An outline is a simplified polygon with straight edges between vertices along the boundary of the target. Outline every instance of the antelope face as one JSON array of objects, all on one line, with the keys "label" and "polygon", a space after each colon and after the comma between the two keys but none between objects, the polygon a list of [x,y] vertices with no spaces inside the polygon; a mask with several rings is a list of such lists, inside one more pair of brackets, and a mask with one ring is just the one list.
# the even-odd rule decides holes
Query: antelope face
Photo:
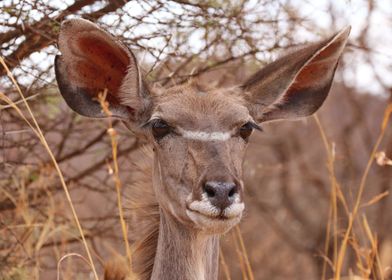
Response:
[{"label": "antelope face", "polygon": [[69,106],[81,115],[97,118],[106,117],[96,99],[99,93],[105,91],[112,116],[120,119],[133,129],[146,135],[154,146],[155,151],[153,183],[157,199],[163,212],[186,226],[214,234],[224,232],[239,222],[244,209],[242,173],[241,167],[247,142],[253,130],[258,128],[261,123],[273,120],[292,119],[311,115],[322,105],[328,94],[339,58],[346,43],[350,28],[347,28],[324,40],[310,45],[284,56],[260,70],[242,84],[232,89],[219,89],[215,90],[203,89],[196,85],[178,86],[157,92],[151,91],[143,80],[135,58],[131,51],[109,34],[90,22],[82,19],[73,19],[64,22],[61,27],[58,44],[62,55],[56,57],[55,66],[56,78],[62,95]]},{"label": "antelope face", "polygon": [[202,90],[197,86],[188,85],[175,87],[165,91],[155,98],[155,104],[150,118],[145,126],[150,132],[150,138],[153,143],[156,157],[154,169],[156,180],[153,185],[161,206],[164,210],[183,223],[204,231],[214,233],[222,233],[240,221],[244,209],[243,196],[242,165],[245,149],[250,136],[254,128],[259,128],[250,115],[245,103],[236,90],[218,90],[212,91]]}]

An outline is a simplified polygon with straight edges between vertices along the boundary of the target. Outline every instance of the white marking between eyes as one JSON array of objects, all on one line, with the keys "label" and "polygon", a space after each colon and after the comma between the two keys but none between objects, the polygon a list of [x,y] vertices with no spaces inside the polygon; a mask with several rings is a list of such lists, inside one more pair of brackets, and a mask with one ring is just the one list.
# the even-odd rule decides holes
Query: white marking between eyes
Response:
[{"label": "white marking between eyes", "polygon": [[231,138],[231,133],[229,132],[211,132],[195,131],[181,130],[182,137],[193,140],[206,141],[225,141]]}]

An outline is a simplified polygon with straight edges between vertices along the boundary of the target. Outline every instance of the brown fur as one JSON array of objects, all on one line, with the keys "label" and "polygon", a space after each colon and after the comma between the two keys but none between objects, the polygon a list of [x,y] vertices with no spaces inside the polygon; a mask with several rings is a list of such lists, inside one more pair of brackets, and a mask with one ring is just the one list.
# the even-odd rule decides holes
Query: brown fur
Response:
[{"label": "brown fur", "polygon": [[128,266],[124,258],[120,256],[117,256],[105,264],[105,267],[104,280],[132,280],[129,278],[130,272],[128,269]]},{"label": "brown fur", "polygon": [[[153,152],[151,146],[144,146],[135,156],[139,160],[134,162],[132,170],[133,180],[126,186],[125,201],[125,208],[127,212],[128,226],[128,236],[131,242],[132,250],[132,271],[138,280],[150,280],[157,246],[159,227],[159,208],[152,186],[152,168]],[[130,274],[129,270],[123,269],[129,267],[123,259],[116,258],[115,260],[108,262],[105,266],[105,273],[104,280],[129,280],[134,278],[127,278]]]},{"label": "brown fur", "polygon": [[140,153],[142,155],[136,157],[144,160],[135,161],[133,172],[133,179],[130,185],[127,186],[126,197],[127,201],[125,206],[128,210],[129,224],[129,237],[132,243],[133,261],[133,272],[137,274],[139,280],[146,280],[150,279],[154,262],[158,239],[159,227],[159,207],[152,186],[152,170],[153,152],[151,146],[145,146]]},{"label": "brown fur", "polygon": [[[165,89],[149,90],[143,84],[135,56],[118,42],[115,38],[92,23],[84,20],[73,19],[62,24],[58,44],[63,56],[57,56],[55,63],[56,77],[61,92],[70,107],[82,115],[93,117],[105,117],[99,104],[95,101],[97,93],[108,89],[107,100],[113,116],[120,118],[148,140],[154,146],[154,157],[150,148],[145,148],[135,162],[133,181],[128,188],[129,232],[134,253],[133,267],[140,279],[169,280],[181,279],[196,280],[210,280],[218,278],[219,235],[224,233],[240,221],[244,208],[243,199],[242,164],[249,136],[243,136],[243,131],[250,131],[249,126],[258,127],[257,123],[279,119],[291,119],[310,115],[322,105],[329,91],[335,70],[349,33],[348,27],[328,39],[299,50],[268,65],[257,73],[241,86],[234,88],[210,89],[195,83]],[[114,266],[106,274],[106,279],[124,280],[126,271]],[[233,195],[230,207],[213,205],[217,198],[227,200]],[[212,183],[219,184],[219,196],[206,190]],[[231,190],[236,192],[231,195],[221,186],[235,186]],[[223,214],[227,219],[219,219]]]}]

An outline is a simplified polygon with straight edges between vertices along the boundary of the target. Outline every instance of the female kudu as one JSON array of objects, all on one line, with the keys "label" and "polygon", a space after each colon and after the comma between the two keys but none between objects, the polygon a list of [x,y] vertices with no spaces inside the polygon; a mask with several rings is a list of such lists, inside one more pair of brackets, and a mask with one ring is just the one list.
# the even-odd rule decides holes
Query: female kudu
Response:
[{"label": "female kudu", "polygon": [[[274,120],[299,118],[311,115],[321,106],[328,94],[338,62],[351,29],[347,28],[326,39],[299,49],[267,65],[242,84],[232,88],[206,89],[194,82],[165,89],[159,88],[152,90],[144,81],[134,55],[128,48],[93,23],[80,19],[72,19],[62,23],[58,44],[62,55],[56,57],[55,66],[57,83],[66,102],[75,112],[88,117],[101,118],[106,117],[96,99],[99,93],[106,90],[110,109],[114,117],[121,119],[137,135],[144,135],[154,148],[152,174],[152,184],[136,191],[146,194],[146,200],[150,199],[151,223],[141,236],[139,231],[133,232],[132,238],[138,241],[134,262],[134,269],[141,279],[173,280],[178,279],[207,280],[218,279],[219,235],[226,232],[240,221],[244,208],[243,197],[242,164],[248,140],[254,129],[258,130],[261,123]],[[138,220],[149,219],[147,214]]]}]

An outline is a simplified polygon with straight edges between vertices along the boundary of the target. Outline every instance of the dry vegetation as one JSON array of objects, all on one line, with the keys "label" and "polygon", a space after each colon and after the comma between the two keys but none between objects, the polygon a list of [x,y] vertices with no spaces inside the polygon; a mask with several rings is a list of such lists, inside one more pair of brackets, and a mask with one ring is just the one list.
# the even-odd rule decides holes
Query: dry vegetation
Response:
[{"label": "dry vegetation", "polygon": [[[66,107],[58,92],[53,73],[53,61],[59,24],[65,18],[76,15],[97,22],[121,39],[136,51],[149,81],[167,85],[181,82],[190,77],[197,77],[217,86],[238,83],[247,75],[270,60],[283,50],[306,41],[315,40],[350,22],[348,16],[358,11],[369,20],[355,26],[329,98],[318,116],[297,122],[265,124],[263,132],[253,137],[245,164],[247,213],[240,227],[222,237],[221,279],[342,279],[356,275],[362,279],[392,279],[392,201],[390,193],[392,186],[392,133],[390,115],[392,111],[392,87],[388,76],[392,67],[392,57],[381,50],[372,16],[385,17],[385,30],[391,31],[392,8],[388,11],[381,1],[326,1],[326,11],[303,10],[311,4],[300,1],[138,1],[134,2],[86,0],[66,1],[35,1],[7,0],[0,3],[0,190],[0,279],[102,279],[104,264],[118,254],[131,258],[132,253],[123,238],[126,228],[123,220],[121,202],[126,209],[127,185],[138,179],[134,171],[143,159],[139,156],[144,145],[117,121],[98,121],[79,117]],[[366,79],[371,81],[370,94],[363,89],[359,67],[367,67]],[[310,14],[318,12],[324,15],[317,20]],[[386,35],[382,45],[391,43]]]}]

